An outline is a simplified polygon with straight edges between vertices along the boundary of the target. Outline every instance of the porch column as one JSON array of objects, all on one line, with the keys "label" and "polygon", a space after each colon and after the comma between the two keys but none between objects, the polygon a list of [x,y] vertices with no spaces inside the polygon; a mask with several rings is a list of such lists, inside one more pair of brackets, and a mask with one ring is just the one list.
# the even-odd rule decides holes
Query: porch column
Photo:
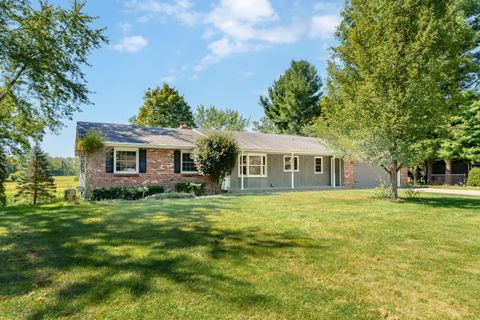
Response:
[{"label": "porch column", "polygon": [[343,159],[339,158],[339,186],[342,186],[342,160]]},{"label": "porch column", "polygon": [[336,168],[335,157],[332,157],[332,169],[333,177],[332,182],[334,189],[336,186]]},{"label": "porch column", "polygon": [[292,151],[291,156],[291,189],[294,189],[294,154]]},{"label": "porch column", "polygon": [[243,159],[243,151],[241,151],[240,167],[241,179],[241,190],[244,190],[244,175],[243,166],[244,168]]}]

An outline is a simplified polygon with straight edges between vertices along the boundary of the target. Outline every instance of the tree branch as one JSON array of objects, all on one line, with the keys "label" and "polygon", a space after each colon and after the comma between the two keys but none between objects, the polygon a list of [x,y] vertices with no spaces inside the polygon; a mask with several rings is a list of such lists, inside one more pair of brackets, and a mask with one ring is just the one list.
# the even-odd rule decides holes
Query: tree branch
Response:
[{"label": "tree branch", "polygon": [[5,91],[4,92],[0,94],[0,102],[2,102],[6,96],[8,91],[13,87],[23,73],[26,69],[25,65],[24,64],[13,78],[5,87]]}]

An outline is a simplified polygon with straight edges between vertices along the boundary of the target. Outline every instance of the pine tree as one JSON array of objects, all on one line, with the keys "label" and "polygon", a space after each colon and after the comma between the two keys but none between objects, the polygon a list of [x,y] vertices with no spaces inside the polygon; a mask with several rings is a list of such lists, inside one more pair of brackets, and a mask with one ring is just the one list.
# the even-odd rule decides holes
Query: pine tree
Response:
[{"label": "pine tree", "polygon": [[53,198],[55,189],[54,179],[51,175],[47,156],[41,149],[38,142],[32,149],[30,154],[21,172],[21,176],[18,183],[15,198],[22,198],[31,199],[33,204],[35,204],[40,200],[47,200]]},{"label": "pine tree", "polygon": [[[315,67],[307,61],[302,60],[300,61],[292,61],[289,69],[274,82],[273,86],[268,89],[268,97],[261,96],[259,103],[264,109],[266,117],[271,120],[277,132],[292,134],[302,134],[305,126],[311,124],[312,120],[320,115],[321,111],[319,103],[322,94],[321,92],[322,82]],[[271,130],[266,127],[261,126],[258,130]]]}]

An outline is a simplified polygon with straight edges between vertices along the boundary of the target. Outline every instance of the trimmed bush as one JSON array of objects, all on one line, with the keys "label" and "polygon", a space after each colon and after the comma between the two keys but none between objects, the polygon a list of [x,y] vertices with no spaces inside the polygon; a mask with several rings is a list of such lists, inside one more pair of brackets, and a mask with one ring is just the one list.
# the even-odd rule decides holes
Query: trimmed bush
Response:
[{"label": "trimmed bush", "polygon": [[164,193],[164,187],[159,185],[154,185],[150,186],[128,186],[124,187],[104,188],[93,189],[87,197],[90,200],[94,201],[115,199],[130,200],[136,200],[141,199],[154,194]]},{"label": "trimmed bush", "polygon": [[205,184],[203,183],[183,182],[182,182],[175,184],[175,191],[179,193],[192,193],[196,195],[196,196],[200,196],[204,194],[205,192]]},{"label": "trimmed bush", "polygon": [[176,192],[170,192],[168,193],[160,193],[149,196],[144,199],[148,199],[160,200],[169,199],[177,199],[194,198],[195,196],[191,193],[186,193],[180,192],[182,193]]},{"label": "trimmed bush", "polygon": [[471,169],[468,175],[467,186],[474,186],[479,187],[480,185],[480,167],[476,167]]}]

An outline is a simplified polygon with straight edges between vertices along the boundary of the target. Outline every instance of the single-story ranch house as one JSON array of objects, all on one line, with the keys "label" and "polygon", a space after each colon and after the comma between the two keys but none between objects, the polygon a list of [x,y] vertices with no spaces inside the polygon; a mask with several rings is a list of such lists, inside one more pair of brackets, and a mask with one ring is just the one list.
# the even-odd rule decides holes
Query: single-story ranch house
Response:
[{"label": "single-story ranch house", "polygon": [[[208,190],[212,187],[206,177],[198,174],[191,156],[195,140],[209,134],[208,130],[192,128],[183,125],[179,128],[162,128],[103,123],[77,122],[77,139],[82,138],[89,130],[96,129],[104,136],[104,149],[94,154],[81,157],[81,170],[79,183],[82,190],[123,186],[161,184],[168,191],[173,190],[177,182],[204,182]],[[230,132],[238,141],[240,152],[236,166],[225,180],[222,189],[232,192],[282,190],[292,189],[296,190],[322,188],[348,187],[367,188],[377,186],[381,178],[388,181],[388,177],[383,169],[342,159],[336,158],[318,138],[245,132]],[[399,173],[399,184],[406,184],[407,170],[402,168]]]}]

